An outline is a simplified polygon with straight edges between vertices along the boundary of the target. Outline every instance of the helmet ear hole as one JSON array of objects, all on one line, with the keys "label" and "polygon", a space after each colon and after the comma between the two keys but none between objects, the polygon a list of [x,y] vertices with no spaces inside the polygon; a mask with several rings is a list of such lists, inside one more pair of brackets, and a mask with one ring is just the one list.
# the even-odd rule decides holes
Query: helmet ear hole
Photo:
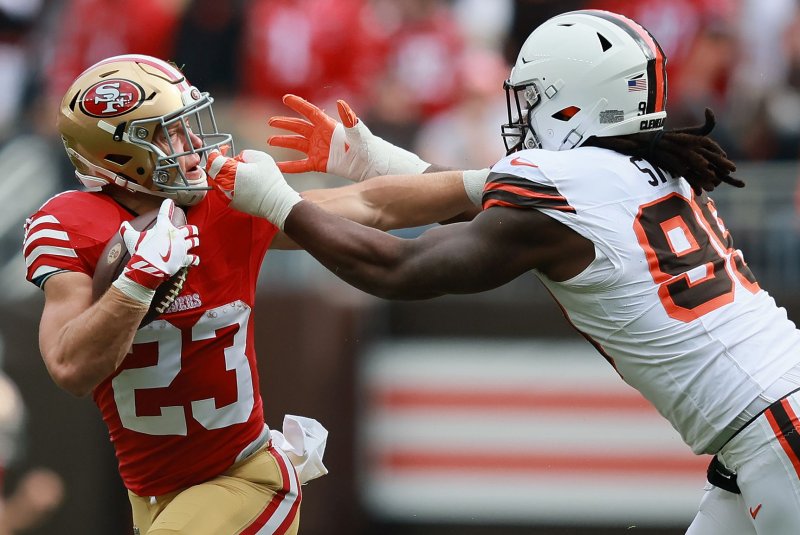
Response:
[{"label": "helmet ear hole", "polygon": [[132,157],[128,155],[116,154],[105,154],[104,160],[120,166],[123,166],[130,161]]},{"label": "helmet ear hole", "polygon": [[568,121],[578,113],[580,112],[580,108],[573,106],[569,106],[553,114],[552,117],[557,120],[564,121],[564,122]]}]

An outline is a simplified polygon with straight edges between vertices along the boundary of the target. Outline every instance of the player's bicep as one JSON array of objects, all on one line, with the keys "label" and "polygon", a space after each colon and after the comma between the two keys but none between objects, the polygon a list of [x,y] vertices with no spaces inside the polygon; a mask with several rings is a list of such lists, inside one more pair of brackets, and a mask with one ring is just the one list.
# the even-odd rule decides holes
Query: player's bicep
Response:
[{"label": "player's bicep", "polygon": [[403,245],[410,249],[400,256],[405,258],[404,265],[397,271],[407,288],[418,287],[419,297],[450,293],[473,293],[496,288],[532,269],[541,267],[548,254],[547,240],[537,239],[543,223],[548,224],[549,218],[533,211],[503,208],[484,211],[469,223],[461,223],[430,229],[416,240],[408,241]]},{"label": "player's bicep", "polygon": [[67,323],[80,315],[92,305],[92,279],[87,274],[78,272],[62,272],[50,277],[44,284],[45,302],[40,322],[39,337],[40,348],[43,356],[47,362],[48,355],[52,354],[52,349],[57,343],[61,332]]},{"label": "player's bicep", "polygon": [[[441,264],[446,267],[453,286],[447,287],[447,293],[469,293],[496,288],[531,270],[536,269],[556,281],[566,280],[579,274],[594,260],[594,245],[587,239],[539,210],[531,209],[495,207],[484,211],[470,223],[455,225],[455,240],[441,240],[430,249],[435,250]],[[442,227],[440,231],[447,232],[448,227]]]}]

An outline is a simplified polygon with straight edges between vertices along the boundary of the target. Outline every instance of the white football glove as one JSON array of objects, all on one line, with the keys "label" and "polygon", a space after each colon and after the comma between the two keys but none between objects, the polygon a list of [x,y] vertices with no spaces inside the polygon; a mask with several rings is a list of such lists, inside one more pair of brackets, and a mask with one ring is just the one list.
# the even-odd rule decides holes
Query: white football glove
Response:
[{"label": "white football glove", "polygon": [[287,184],[280,170],[271,156],[261,151],[245,150],[234,158],[226,157],[217,150],[209,154],[206,169],[210,182],[232,199],[230,205],[236,210],[266,219],[282,229],[286,218],[294,205],[302,200],[299,194]]},{"label": "white football glove", "polygon": [[338,114],[342,122],[338,122],[314,105],[298,96],[289,94],[284,96],[283,101],[288,107],[306,118],[284,117],[273,117],[269,119],[269,126],[294,132],[295,135],[272,135],[268,140],[269,145],[297,150],[306,154],[306,159],[276,163],[282,172],[295,173],[314,171],[331,173],[356,182],[377,176],[421,174],[431,165],[414,154],[373,135],[363,122],[359,120],[347,103],[341,99],[337,101]]},{"label": "white football glove", "polygon": [[157,287],[184,267],[199,264],[199,257],[188,252],[199,244],[198,229],[195,225],[175,227],[170,220],[175,206],[173,200],[167,198],[161,205],[155,225],[151,228],[141,232],[134,229],[127,221],[122,223],[119,231],[131,256],[122,273],[112,284],[128,296],[144,304],[150,304]]}]

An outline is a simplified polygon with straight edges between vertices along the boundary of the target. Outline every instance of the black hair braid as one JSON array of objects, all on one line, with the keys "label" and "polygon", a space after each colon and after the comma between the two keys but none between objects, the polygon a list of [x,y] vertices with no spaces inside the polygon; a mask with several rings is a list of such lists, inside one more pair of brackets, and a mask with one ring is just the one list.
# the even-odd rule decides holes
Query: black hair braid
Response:
[{"label": "black hair braid", "polygon": [[744,187],[744,182],[730,175],[737,169],[735,165],[716,141],[706,136],[713,130],[716,123],[713,112],[708,107],[705,111],[705,122],[701,125],[670,130],[609,137],[591,137],[583,145],[609,149],[624,154],[645,159],[655,166],[661,168],[675,176],[681,176],[687,180],[696,194],[700,194],[703,190],[710,191],[723,182],[739,188]]}]

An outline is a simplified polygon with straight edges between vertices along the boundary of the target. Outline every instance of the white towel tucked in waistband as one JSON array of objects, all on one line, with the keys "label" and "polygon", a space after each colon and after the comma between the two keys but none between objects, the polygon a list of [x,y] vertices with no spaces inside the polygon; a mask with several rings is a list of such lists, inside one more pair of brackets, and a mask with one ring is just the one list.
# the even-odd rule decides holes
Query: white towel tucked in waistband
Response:
[{"label": "white towel tucked in waistband", "polygon": [[286,453],[297,471],[300,482],[304,484],[311,480],[329,473],[322,461],[328,435],[328,431],[315,419],[292,415],[285,415],[283,422],[283,427],[282,431],[271,430],[270,433],[273,447],[277,447]]}]

